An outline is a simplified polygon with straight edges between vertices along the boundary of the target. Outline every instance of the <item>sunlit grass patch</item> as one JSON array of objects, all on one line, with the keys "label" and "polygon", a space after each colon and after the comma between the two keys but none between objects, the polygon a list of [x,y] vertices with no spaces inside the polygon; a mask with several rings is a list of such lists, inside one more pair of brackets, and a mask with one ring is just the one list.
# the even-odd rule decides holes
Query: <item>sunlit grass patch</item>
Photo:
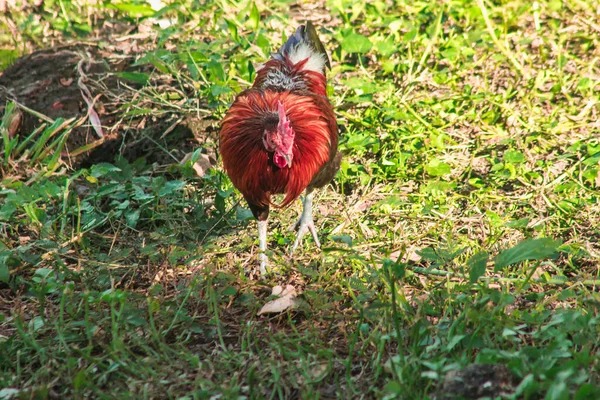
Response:
[{"label": "sunlit grass patch", "polygon": [[[15,56],[58,43],[98,41],[92,59],[110,67],[87,84],[110,117],[102,127],[117,143],[87,164],[66,163],[65,142],[79,125],[90,125],[85,101],[73,90],[79,114],[59,119],[14,99],[10,87],[1,87],[0,162],[0,397],[239,398],[531,398],[598,398],[598,300],[600,148],[597,7],[583,2],[432,2],[362,3],[335,0],[318,4],[175,2],[153,9],[149,3],[128,0],[117,2],[45,2],[41,9],[15,8],[0,24],[16,34],[0,34],[0,47]],[[333,61],[328,91],[336,110],[344,160],[335,181],[315,200],[315,221],[321,233],[322,252],[307,239],[293,259],[288,254],[294,236],[288,229],[300,213],[300,204],[272,213],[269,241],[271,274],[259,280],[253,218],[219,166],[215,136],[220,118],[236,94],[251,84],[258,66],[305,18],[314,21]],[[281,314],[257,315],[275,286],[291,284],[299,294],[299,307]],[[36,126],[24,133],[14,129],[21,114],[37,119]]]}]

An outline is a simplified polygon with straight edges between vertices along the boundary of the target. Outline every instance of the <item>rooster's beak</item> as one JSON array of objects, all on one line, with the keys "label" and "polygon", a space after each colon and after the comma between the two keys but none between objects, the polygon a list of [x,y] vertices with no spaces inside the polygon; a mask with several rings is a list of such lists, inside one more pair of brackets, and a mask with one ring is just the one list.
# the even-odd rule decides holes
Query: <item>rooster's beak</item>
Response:
[{"label": "rooster's beak", "polygon": [[283,155],[283,156],[286,161],[288,169],[289,168],[291,168],[292,164],[292,157],[290,155],[286,154]]}]

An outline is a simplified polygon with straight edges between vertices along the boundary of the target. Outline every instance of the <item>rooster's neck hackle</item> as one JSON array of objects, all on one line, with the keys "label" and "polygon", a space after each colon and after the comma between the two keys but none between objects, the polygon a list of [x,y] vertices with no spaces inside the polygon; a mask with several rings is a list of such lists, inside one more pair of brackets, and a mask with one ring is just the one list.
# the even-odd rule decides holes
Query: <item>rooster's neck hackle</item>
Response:
[{"label": "rooster's neck hackle", "polygon": [[330,66],[328,55],[319,39],[315,29],[310,22],[305,26],[300,26],[297,30],[276,53],[272,53],[272,58],[258,69],[256,79],[253,87],[265,90],[286,91],[298,91],[305,90],[326,96],[326,84],[325,69]]}]

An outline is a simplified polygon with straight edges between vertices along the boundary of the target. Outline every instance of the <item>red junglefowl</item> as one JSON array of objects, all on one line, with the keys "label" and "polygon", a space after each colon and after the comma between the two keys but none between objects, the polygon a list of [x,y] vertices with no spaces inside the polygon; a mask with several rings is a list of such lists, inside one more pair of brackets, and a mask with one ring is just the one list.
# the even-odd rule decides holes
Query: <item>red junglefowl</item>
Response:
[{"label": "red junglefowl", "polygon": [[[306,232],[310,231],[318,248],[320,245],[312,214],[314,189],[322,187],[329,183],[339,169],[341,156],[338,152],[338,130],[333,109],[326,95],[325,67],[330,67],[329,58],[312,24],[308,22],[305,27],[301,25],[273,57],[259,69],[253,86],[239,94],[223,119],[220,132],[220,151],[224,167],[234,186],[242,193],[258,223],[260,273],[265,274],[267,261],[266,251],[267,223],[270,207],[287,207],[305,191],[302,214],[295,226],[298,230],[291,252],[297,248]],[[271,196],[277,194],[286,195],[280,205],[272,202]]]}]

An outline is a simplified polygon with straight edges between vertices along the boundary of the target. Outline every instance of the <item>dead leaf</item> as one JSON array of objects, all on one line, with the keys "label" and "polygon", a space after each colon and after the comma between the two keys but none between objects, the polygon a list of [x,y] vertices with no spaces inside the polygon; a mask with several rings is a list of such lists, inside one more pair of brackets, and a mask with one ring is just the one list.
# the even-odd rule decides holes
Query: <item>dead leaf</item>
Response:
[{"label": "dead leaf", "polygon": [[8,137],[11,138],[15,136],[21,125],[23,119],[23,115],[22,112],[18,109],[16,109],[13,114],[12,113],[11,119],[8,124]]},{"label": "dead leaf", "polygon": [[312,365],[307,372],[310,377],[314,380],[318,380],[323,378],[327,373],[329,368],[329,364],[327,363],[320,363],[318,364]]},{"label": "dead leaf", "polygon": [[73,78],[59,78],[61,79],[59,81],[61,85],[67,87],[71,85],[73,81]]},{"label": "dead leaf", "polygon": [[551,165],[548,169],[548,173],[549,172],[551,176],[557,176],[561,174],[569,165],[569,163],[565,160],[559,160]]},{"label": "dead leaf", "polygon": [[398,250],[390,254],[390,259],[394,262],[398,262],[398,258],[403,255],[403,259],[399,261],[404,262],[411,261],[417,263],[421,261],[421,256],[417,252],[418,248],[414,246],[411,246],[404,250],[406,252],[402,253]]},{"label": "dead leaf", "polygon": [[94,130],[99,138],[104,138],[104,135],[100,119],[97,113],[94,108],[94,104],[101,95],[102,94],[97,95],[94,99],[88,88],[83,82],[88,78],[83,71],[82,65],[85,60],[86,59],[82,58],[77,65],[77,69],[79,74],[79,78],[77,83],[80,90],[83,98],[88,107],[88,115],[89,121]]},{"label": "dead leaf", "polygon": [[274,300],[268,302],[259,310],[258,315],[269,313],[280,313],[286,310],[291,309],[297,308],[299,303],[296,297],[297,293],[293,285],[288,285],[284,288],[278,285],[272,289],[272,295],[281,297]]},{"label": "dead leaf", "polygon": [[[203,177],[207,173],[209,169],[213,167],[213,162],[211,162],[210,156],[204,153],[200,153],[197,161],[192,166],[195,171],[199,177]],[[193,153],[189,153],[182,159],[181,164],[185,164],[192,157]]]}]

